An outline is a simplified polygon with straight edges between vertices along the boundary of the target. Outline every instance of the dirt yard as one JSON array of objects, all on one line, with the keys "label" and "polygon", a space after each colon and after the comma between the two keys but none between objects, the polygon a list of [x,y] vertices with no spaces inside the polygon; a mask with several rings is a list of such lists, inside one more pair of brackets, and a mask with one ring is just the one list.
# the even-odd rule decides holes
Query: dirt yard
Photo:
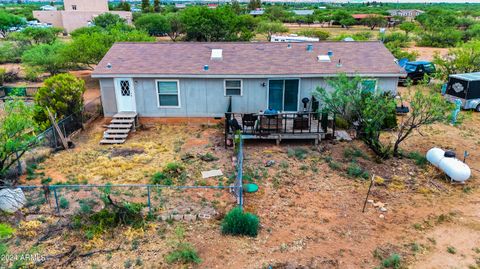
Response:
[{"label": "dirt yard", "polygon": [[[479,188],[480,155],[478,151],[480,140],[476,135],[480,122],[480,113],[461,112],[465,115],[464,123],[458,127],[443,125],[430,126],[415,135],[402,146],[406,152],[417,151],[422,154],[434,146],[455,150],[460,155],[467,149],[471,154],[466,162],[474,169],[472,179],[465,185],[451,185],[440,172],[428,165],[417,165],[412,159],[392,159],[379,163],[361,142],[339,142],[325,141],[315,148],[311,142],[274,144],[267,142],[245,142],[245,181],[259,184],[259,192],[246,195],[245,209],[258,215],[261,221],[261,230],[257,238],[222,236],[219,229],[220,219],[226,211],[235,205],[233,196],[226,190],[185,194],[185,202],[195,195],[213,204],[219,215],[210,220],[164,222],[160,220],[152,221],[142,229],[117,228],[112,232],[86,240],[80,231],[68,229],[68,225],[57,231],[47,233],[48,228],[70,222],[68,217],[29,215],[27,224],[37,221],[32,233],[27,233],[9,241],[10,251],[17,254],[38,244],[33,249],[51,258],[43,265],[49,268],[67,267],[74,268],[97,267],[123,268],[138,261],[145,267],[172,268],[163,258],[170,249],[174,228],[180,225],[186,229],[186,240],[195,246],[203,262],[195,268],[332,268],[373,268],[380,265],[384,259],[395,253],[401,256],[402,266],[406,268],[462,268],[479,266],[480,229]],[[110,182],[115,184],[130,183],[147,183],[153,175],[168,163],[179,162],[187,168],[183,184],[205,186],[231,183],[234,169],[230,160],[233,150],[223,148],[222,126],[152,125],[137,131],[122,146],[102,146],[98,144],[103,132],[103,121],[98,121],[93,128],[80,134],[74,141],[76,145],[74,149],[53,154],[37,167],[37,178],[24,181],[29,184],[39,184],[43,178],[52,178],[51,183],[71,181],[93,184]],[[220,168],[226,175],[222,178],[201,180],[200,171]],[[364,214],[362,208],[368,186],[368,178],[374,173],[377,177]],[[72,260],[60,256],[72,247],[76,245],[78,254],[89,254]],[[352,171],[355,167],[363,172],[357,178]],[[269,159],[276,163],[269,168],[264,165]],[[145,196],[135,196],[129,199],[145,200]],[[202,160],[206,156],[214,156],[208,161]],[[70,211],[76,210],[72,201]],[[81,197],[83,192],[77,192],[76,197]]]}]

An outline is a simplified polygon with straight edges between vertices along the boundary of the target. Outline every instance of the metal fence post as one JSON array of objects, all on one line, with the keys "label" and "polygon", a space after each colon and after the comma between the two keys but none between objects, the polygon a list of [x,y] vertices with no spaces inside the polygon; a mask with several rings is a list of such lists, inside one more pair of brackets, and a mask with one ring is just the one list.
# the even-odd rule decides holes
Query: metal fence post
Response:
[{"label": "metal fence post", "polygon": [[149,210],[149,213],[151,213],[151,206],[150,191],[150,186],[147,186],[147,194],[148,200],[147,202]]},{"label": "metal fence post", "polygon": [[54,187],[53,188],[54,192],[54,196],[56,205],[56,210],[58,214],[60,211],[58,200],[57,190],[56,189],[58,188]]}]

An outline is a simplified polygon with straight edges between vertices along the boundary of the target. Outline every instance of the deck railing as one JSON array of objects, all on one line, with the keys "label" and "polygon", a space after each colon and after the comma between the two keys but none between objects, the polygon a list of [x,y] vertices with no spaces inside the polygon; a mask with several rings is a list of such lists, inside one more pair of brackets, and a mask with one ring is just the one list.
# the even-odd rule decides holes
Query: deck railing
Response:
[{"label": "deck railing", "polygon": [[328,126],[328,115],[315,112],[299,112],[279,113],[271,115],[251,113],[231,113],[227,112],[225,115],[225,130],[226,134],[233,134],[236,130],[240,130],[242,134],[247,135],[259,135],[257,136],[276,134],[286,134],[325,133]]}]

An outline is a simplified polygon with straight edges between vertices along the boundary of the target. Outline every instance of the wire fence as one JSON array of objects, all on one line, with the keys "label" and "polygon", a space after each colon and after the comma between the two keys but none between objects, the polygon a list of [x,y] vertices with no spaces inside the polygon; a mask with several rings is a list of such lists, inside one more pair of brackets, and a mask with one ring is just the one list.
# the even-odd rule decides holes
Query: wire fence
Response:
[{"label": "wire fence", "polygon": [[31,214],[48,212],[67,216],[82,213],[98,212],[104,207],[105,197],[107,193],[116,204],[129,203],[141,204],[146,212],[156,215],[163,220],[181,220],[192,221],[200,219],[210,219],[218,215],[219,207],[224,206],[233,199],[231,193],[237,193],[237,186],[176,186],[137,184],[124,184],[116,185],[107,184],[103,185],[70,185],[16,186],[22,190],[26,200],[23,211]]},{"label": "wire fence", "polygon": [[[82,112],[78,115],[72,114],[64,118],[57,123],[64,137],[68,137],[77,131],[83,128],[102,115],[102,106],[100,97],[97,97],[84,105]],[[39,142],[39,146],[44,146],[54,148],[62,147],[62,143],[57,132],[53,126],[51,126],[43,132],[36,136]]]},{"label": "wire fence", "polygon": [[243,139],[241,135],[242,134],[238,134],[239,141],[238,146],[237,158],[237,162],[236,166],[237,172],[236,178],[234,184],[235,195],[237,198],[237,203],[240,208],[243,208],[243,202],[244,204],[243,197],[243,162],[244,158],[243,147]]}]

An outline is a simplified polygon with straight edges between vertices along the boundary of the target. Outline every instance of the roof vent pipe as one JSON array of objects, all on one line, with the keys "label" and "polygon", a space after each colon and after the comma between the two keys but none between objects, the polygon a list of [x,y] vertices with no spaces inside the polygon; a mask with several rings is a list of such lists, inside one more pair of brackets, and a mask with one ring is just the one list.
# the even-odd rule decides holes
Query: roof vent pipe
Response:
[{"label": "roof vent pipe", "polygon": [[287,48],[291,48],[292,46],[289,42],[287,45]]},{"label": "roof vent pipe", "polygon": [[209,66],[208,65],[204,65],[203,68],[204,71],[208,71],[209,70]]},{"label": "roof vent pipe", "polygon": [[311,44],[307,44],[306,48],[307,52],[312,52],[313,50],[313,45]]},{"label": "roof vent pipe", "polygon": [[339,67],[342,67],[341,59],[339,59],[337,65],[335,66]]},{"label": "roof vent pipe", "polygon": [[333,56],[333,52],[330,48],[327,53],[328,56],[331,57]]}]

